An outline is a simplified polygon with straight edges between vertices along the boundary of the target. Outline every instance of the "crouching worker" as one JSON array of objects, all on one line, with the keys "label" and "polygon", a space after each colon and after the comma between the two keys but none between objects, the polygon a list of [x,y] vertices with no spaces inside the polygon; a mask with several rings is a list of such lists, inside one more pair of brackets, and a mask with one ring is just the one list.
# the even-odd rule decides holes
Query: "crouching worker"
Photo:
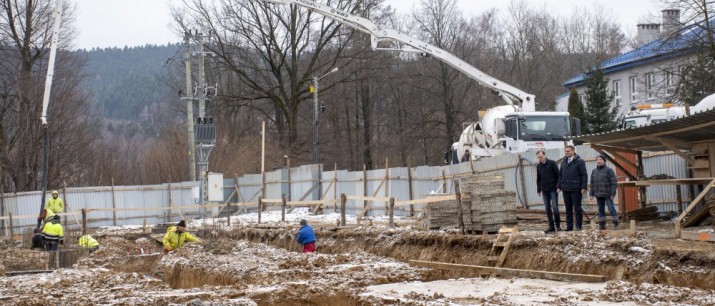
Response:
[{"label": "crouching worker", "polygon": [[56,215],[51,218],[49,223],[45,224],[42,230],[42,238],[46,251],[58,251],[58,246],[63,240],[63,228],[60,222],[60,217]]},{"label": "crouching worker", "polygon": [[91,236],[89,235],[84,235],[79,238],[78,243],[80,247],[88,249],[91,253],[95,251],[99,248],[99,244],[98,241]]},{"label": "crouching worker", "polygon": [[301,227],[298,232],[296,236],[297,242],[303,246],[303,253],[311,253],[316,251],[316,237],[313,228],[307,224],[307,221],[303,219],[300,222]]},{"label": "crouching worker", "polygon": [[164,254],[168,254],[170,252],[183,246],[185,242],[201,242],[201,240],[192,235],[186,231],[186,224],[184,220],[181,220],[176,226],[172,226],[168,228],[166,233],[162,241],[164,246]]}]

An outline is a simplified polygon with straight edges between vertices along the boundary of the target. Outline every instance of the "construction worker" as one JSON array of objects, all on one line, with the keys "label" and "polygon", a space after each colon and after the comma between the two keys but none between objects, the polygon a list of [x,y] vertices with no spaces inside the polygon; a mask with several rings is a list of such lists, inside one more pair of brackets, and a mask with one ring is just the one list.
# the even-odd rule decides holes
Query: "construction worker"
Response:
[{"label": "construction worker", "polygon": [[56,214],[63,212],[64,208],[64,204],[62,199],[60,197],[59,199],[59,194],[56,190],[51,193],[52,197],[46,202],[45,209],[52,212]]},{"label": "construction worker", "polygon": [[183,246],[185,242],[201,242],[201,240],[192,235],[186,231],[186,224],[184,220],[182,220],[175,226],[170,226],[167,231],[162,241],[164,248],[164,254],[168,254],[170,252]]},{"label": "construction worker", "polygon": [[60,222],[60,217],[56,215],[51,218],[49,223],[45,224],[42,230],[42,236],[44,245],[46,251],[58,251],[58,246],[63,240],[63,228]]},{"label": "construction worker", "polygon": [[78,241],[78,245],[83,248],[89,249],[90,253],[91,253],[95,251],[99,248],[99,244],[97,240],[96,240],[90,235],[84,235],[80,237]]},{"label": "construction worker", "polygon": [[303,253],[311,253],[316,251],[316,237],[313,228],[307,224],[307,221],[303,219],[300,222],[301,227],[298,232],[296,236],[297,242],[303,246]]}]

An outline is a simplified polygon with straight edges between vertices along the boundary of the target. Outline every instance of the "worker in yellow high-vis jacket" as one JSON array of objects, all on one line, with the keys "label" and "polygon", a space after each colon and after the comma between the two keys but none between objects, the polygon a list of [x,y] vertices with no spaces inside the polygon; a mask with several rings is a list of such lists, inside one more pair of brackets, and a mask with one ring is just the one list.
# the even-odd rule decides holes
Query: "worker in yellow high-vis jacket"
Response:
[{"label": "worker in yellow high-vis jacket", "polygon": [[60,217],[56,215],[51,218],[49,223],[45,224],[42,230],[42,234],[44,246],[46,251],[57,251],[59,245],[62,241],[64,237],[64,233],[62,225],[60,223]]},{"label": "worker in yellow high-vis jacket", "polygon": [[167,254],[172,251],[183,246],[185,242],[201,242],[201,240],[192,235],[186,231],[186,224],[184,220],[181,220],[176,226],[172,226],[168,228],[166,233],[162,241],[164,248],[164,253]]},{"label": "worker in yellow high-vis jacket", "polygon": [[97,240],[95,239],[90,235],[84,235],[80,237],[78,241],[78,245],[83,248],[89,249],[90,253],[95,251],[99,248],[99,244]]},{"label": "worker in yellow high-vis jacket", "polygon": [[44,208],[56,214],[60,213],[64,211],[64,204],[63,199],[59,198],[59,194],[56,190],[52,192],[51,197],[46,203]]}]

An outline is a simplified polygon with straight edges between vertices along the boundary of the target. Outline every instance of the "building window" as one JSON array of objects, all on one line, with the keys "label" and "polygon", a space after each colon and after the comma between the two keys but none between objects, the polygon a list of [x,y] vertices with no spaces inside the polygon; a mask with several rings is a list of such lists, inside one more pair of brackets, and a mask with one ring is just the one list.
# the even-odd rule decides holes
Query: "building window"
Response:
[{"label": "building window", "polygon": [[637,77],[633,76],[634,77],[630,77],[629,81],[630,85],[631,101],[631,103],[636,103],[638,100],[637,81]]},{"label": "building window", "polygon": [[655,98],[656,94],[655,87],[655,76],[653,73],[650,73],[646,74],[646,81],[647,99],[651,99]]},{"label": "building window", "polygon": [[582,105],[585,104],[585,96],[586,95],[582,94],[577,97],[579,97],[579,101]]},{"label": "building window", "polygon": [[666,86],[666,94],[672,94],[674,93],[675,85],[675,75],[673,71],[671,70],[666,70],[664,74]]},{"label": "building window", "polygon": [[612,86],[612,91],[613,95],[614,103],[616,106],[620,106],[621,104],[621,95],[620,80],[615,80],[617,81],[613,81]]}]

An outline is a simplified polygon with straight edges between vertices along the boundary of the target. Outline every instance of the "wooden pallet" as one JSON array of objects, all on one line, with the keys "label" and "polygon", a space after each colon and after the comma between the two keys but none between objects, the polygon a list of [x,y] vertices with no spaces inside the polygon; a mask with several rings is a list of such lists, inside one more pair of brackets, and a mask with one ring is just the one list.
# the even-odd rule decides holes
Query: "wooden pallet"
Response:
[{"label": "wooden pallet", "polygon": [[514,227],[503,227],[498,231],[498,235],[496,240],[494,241],[492,249],[490,253],[487,258],[488,262],[494,262],[495,267],[501,267],[505,260],[511,245],[519,230],[519,226],[515,225]]}]

